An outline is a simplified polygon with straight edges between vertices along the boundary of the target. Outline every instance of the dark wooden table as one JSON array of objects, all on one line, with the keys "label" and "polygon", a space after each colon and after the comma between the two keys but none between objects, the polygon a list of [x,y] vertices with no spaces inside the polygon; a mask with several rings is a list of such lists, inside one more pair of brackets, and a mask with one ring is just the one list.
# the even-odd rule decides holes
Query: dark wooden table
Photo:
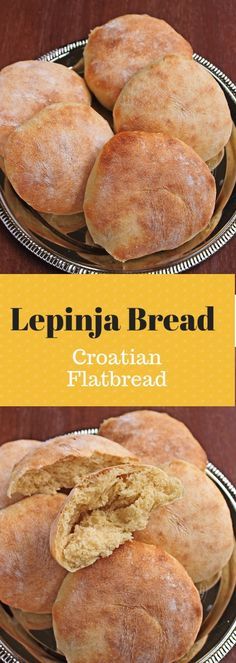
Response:
[{"label": "dark wooden table", "polygon": [[[34,58],[54,48],[86,36],[90,29],[118,15],[126,13],[149,13],[168,21],[192,43],[194,50],[218,66],[232,79],[236,79],[235,63],[236,55],[235,27],[236,13],[236,0],[227,0],[223,3],[219,0],[127,0],[1,0],[0,43],[0,68],[17,60]],[[0,229],[1,263],[0,273],[50,273],[54,270],[29,253],[15,241],[1,224]],[[236,239],[233,239],[220,251],[191,272],[202,273],[231,273],[235,271],[235,259]]]}]

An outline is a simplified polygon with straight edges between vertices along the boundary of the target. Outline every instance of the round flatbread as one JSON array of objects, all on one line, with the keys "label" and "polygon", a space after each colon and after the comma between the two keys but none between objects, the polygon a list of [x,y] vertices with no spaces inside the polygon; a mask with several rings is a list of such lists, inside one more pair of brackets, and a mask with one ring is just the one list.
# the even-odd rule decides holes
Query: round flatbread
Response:
[{"label": "round flatbread", "polygon": [[207,457],[205,451],[184,423],[165,413],[148,410],[138,410],[126,413],[118,417],[112,417],[102,422],[99,429],[99,434],[125,446],[130,452],[137,454],[141,461],[148,464],[159,466],[172,460],[177,459],[181,459],[189,462],[204,470],[207,462]]},{"label": "round flatbread", "polygon": [[48,105],[55,103],[71,101],[72,102],[82,102],[88,105],[91,100],[90,94],[83,79],[70,69],[60,64],[43,61],[38,61],[30,60],[17,62],[2,69],[0,73],[0,155],[4,155],[4,147],[8,137],[13,130]]},{"label": "round flatbread", "polygon": [[106,107],[111,109],[124,85],[135,72],[152,62],[158,60],[167,53],[181,53],[191,57],[193,51],[191,45],[165,21],[148,15],[128,14],[114,19],[103,25],[92,30],[89,36],[88,42],[84,50],[85,77],[88,85],[100,102]]},{"label": "round flatbread", "polygon": [[19,440],[8,442],[0,446],[0,509],[5,507],[14,502],[16,502],[22,499],[22,495],[16,494],[10,499],[7,494],[11,473],[15,464],[16,464],[28,453],[40,447],[42,443],[38,441],[26,439]]},{"label": "round flatbread", "polygon": [[205,161],[218,160],[218,156],[229,140],[232,129],[232,120],[226,98],[221,88],[214,78],[203,66],[191,59],[180,55],[168,55],[158,62],[150,65],[139,72],[128,81],[117,100],[114,109],[114,124],[116,131],[129,131],[134,130],[156,132],[163,132],[169,136],[178,138],[192,147],[201,157]]},{"label": "round flatbread", "polygon": [[154,663],[172,663],[188,652],[196,637],[202,620],[202,607],[198,593],[191,580],[183,568],[175,559],[156,547],[134,542],[123,545],[108,558],[99,560],[94,564],[73,574],[68,574],[62,585],[53,608],[53,626],[58,648],[66,657],[68,663],[96,663],[94,661],[128,663],[132,661]]},{"label": "round flatbread", "polygon": [[88,105],[73,103],[63,103],[48,106],[13,132],[9,138],[5,150],[5,167],[6,173],[14,189],[24,201],[40,212],[56,214],[71,214],[82,211],[85,189],[88,177],[99,151],[113,134],[107,121]]},{"label": "round flatbread", "polygon": [[105,248],[113,257],[122,262],[160,251],[173,249],[185,243],[206,228],[214,210],[216,194],[215,181],[207,166],[202,160],[189,146],[178,140],[161,134],[142,132],[127,132],[116,135],[104,146],[97,158],[88,180],[85,194],[84,211],[89,232],[95,242]]}]

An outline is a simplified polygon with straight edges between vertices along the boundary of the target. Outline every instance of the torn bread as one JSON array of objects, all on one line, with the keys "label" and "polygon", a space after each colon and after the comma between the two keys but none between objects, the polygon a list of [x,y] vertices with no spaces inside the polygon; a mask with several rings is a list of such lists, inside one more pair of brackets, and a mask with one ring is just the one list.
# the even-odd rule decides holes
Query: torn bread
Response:
[{"label": "torn bread", "polygon": [[68,496],[51,528],[50,543],[51,552],[56,561],[69,571],[73,572],[92,564],[100,557],[107,557],[119,546],[127,541],[132,540],[132,535],[134,531],[143,529],[147,524],[151,511],[158,506],[171,502],[182,495],[182,486],[179,480],[168,476],[161,470],[155,467],[142,465],[126,465],[103,469],[84,478],[79,483]]},{"label": "torn bread", "polygon": [[14,467],[10,481],[8,493],[9,498],[17,492],[25,496],[37,493],[53,494],[62,489],[72,489],[78,482],[80,477],[102,468],[129,462],[138,462],[138,458],[116,443],[99,436],[78,434],[71,434],[48,440],[42,447],[29,454]]}]

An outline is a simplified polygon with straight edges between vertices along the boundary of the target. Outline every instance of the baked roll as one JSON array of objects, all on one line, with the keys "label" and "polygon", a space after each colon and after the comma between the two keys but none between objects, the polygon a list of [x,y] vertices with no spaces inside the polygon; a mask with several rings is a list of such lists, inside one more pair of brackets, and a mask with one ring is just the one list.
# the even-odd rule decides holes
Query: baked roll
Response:
[{"label": "baked roll", "polygon": [[171,663],[186,654],[194,642],[202,622],[202,608],[198,592],[184,569],[174,558],[155,546],[132,542],[121,547],[108,558],[98,560],[95,564],[67,576],[63,582],[53,608],[53,626],[58,648],[65,656],[68,663],[110,663],[115,660],[121,663],[128,663],[132,661],[154,663]]},{"label": "baked roll", "polygon": [[7,176],[16,192],[23,200],[39,212],[55,214],[71,214],[82,211],[85,188],[91,170],[99,151],[111,137],[113,133],[107,121],[88,105],[80,103],[62,103],[48,106],[12,132],[5,147],[4,165]]},{"label": "baked roll", "polygon": [[21,610],[34,613],[50,613],[66,571],[52,558],[49,547],[49,540],[50,528],[65,498],[63,494],[52,495],[37,495],[27,498],[0,511],[0,527],[1,535],[0,558],[0,600],[8,605]]},{"label": "baked roll", "polygon": [[14,63],[2,69],[0,73],[0,155],[4,156],[4,148],[8,137],[13,130],[30,118],[46,106],[54,103],[71,101],[72,102],[82,102],[89,105],[91,101],[91,97],[88,89],[83,79],[70,69],[64,65],[42,61],[27,60]]},{"label": "baked roll", "polygon": [[191,57],[193,51],[191,45],[165,21],[148,15],[128,14],[113,19],[104,25],[97,27],[91,31],[87,44],[84,51],[85,78],[89,87],[101,103],[108,109],[112,108],[122,88],[132,75],[144,66],[161,58],[167,53],[181,53]]},{"label": "baked roll", "polygon": [[121,262],[147,255],[160,251],[173,249],[183,244],[205,229],[212,216],[215,204],[216,194],[215,181],[207,166],[192,148],[177,139],[161,134],[136,131],[118,133],[103,147],[96,160],[87,182],[84,203],[84,211],[88,229],[95,243],[105,248],[108,253]]},{"label": "baked roll", "polygon": [[113,112],[115,131],[138,131],[163,132],[169,136],[180,139],[194,149],[204,161],[210,162],[211,167],[215,165],[218,155],[222,156],[222,150],[229,140],[232,129],[232,120],[226,98],[221,88],[212,75],[199,63],[182,55],[168,55],[161,60],[141,70],[130,79],[123,89],[116,102]]},{"label": "baked roll", "polygon": [[183,496],[173,504],[161,507],[151,514],[147,527],[143,532],[136,532],[133,537],[150,544],[156,544],[178,559],[195,583],[204,583],[205,588],[212,583],[230,559],[234,546],[234,536],[230,512],[223,496],[214,483],[202,472],[197,467],[183,461],[177,460],[163,466],[164,471],[170,476],[179,478],[183,485]]},{"label": "baked roll", "polygon": [[16,502],[22,499],[22,495],[15,494],[11,499],[7,495],[8,487],[10,478],[14,465],[18,463],[26,454],[40,447],[41,443],[37,441],[28,439],[21,439],[19,440],[13,441],[5,443],[0,446],[0,509],[5,507],[14,502]]},{"label": "baked roll", "polygon": [[99,429],[99,434],[104,436],[122,445],[132,453],[137,454],[142,462],[147,464],[159,466],[175,459],[181,459],[189,462],[204,470],[207,462],[207,457],[205,451],[184,423],[165,413],[151,410],[138,410],[126,413],[118,417],[113,417],[103,421]]}]

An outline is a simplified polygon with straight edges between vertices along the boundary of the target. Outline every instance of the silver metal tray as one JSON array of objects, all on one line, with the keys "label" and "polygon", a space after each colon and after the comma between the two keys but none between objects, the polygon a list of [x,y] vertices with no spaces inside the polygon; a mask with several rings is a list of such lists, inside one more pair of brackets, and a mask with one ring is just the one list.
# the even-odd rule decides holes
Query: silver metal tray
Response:
[{"label": "silver metal tray", "polygon": [[[105,250],[93,244],[86,227],[83,214],[68,216],[41,215],[27,205],[18,197],[1,171],[0,180],[0,218],[12,235],[28,250],[55,268],[70,273],[180,273],[197,265],[222,248],[236,234],[236,133],[234,130],[231,140],[226,148],[223,160],[214,171],[218,195],[215,213],[206,230],[189,242],[175,250],[159,252],[143,258],[129,261],[123,265],[107,254]],[[60,62],[69,67],[73,67],[82,74],[83,66],[82,56],[86,40],[81,40],[50,52],[40,59],[55,62]],[[221,86],[229,104],[234,123],[236,123],[236,86],[217,68],[196,53],[193,58],[200,63],[211,73]],[[111,114],[94,101],[94,107],[111,122]]]},{"label": "silver metal tray", "polygon": [[[200,591],[204,614],[203,623],[196,642],[192,650],[178,663],[219,663],[230,651],[236,643],[236,592],[234,591],[236,571],[236,556],[234,552],[231,559],[223,571],[221,578],[215,586],[207,591]],[[36,631],[27,630],[19,624],[9,608],[0,603],[0,661],[7,663],[65,663],[64,657],[56,652],[54,636],[52,630]],[[220,490],[224,497],[230,510],[234,528],[236,535],[236,489],[220,471],[209,462],[207,468],[207,474],[214,482]],[[99,431],[93,428],[79,431],[83,434],[95,434]]]}]

